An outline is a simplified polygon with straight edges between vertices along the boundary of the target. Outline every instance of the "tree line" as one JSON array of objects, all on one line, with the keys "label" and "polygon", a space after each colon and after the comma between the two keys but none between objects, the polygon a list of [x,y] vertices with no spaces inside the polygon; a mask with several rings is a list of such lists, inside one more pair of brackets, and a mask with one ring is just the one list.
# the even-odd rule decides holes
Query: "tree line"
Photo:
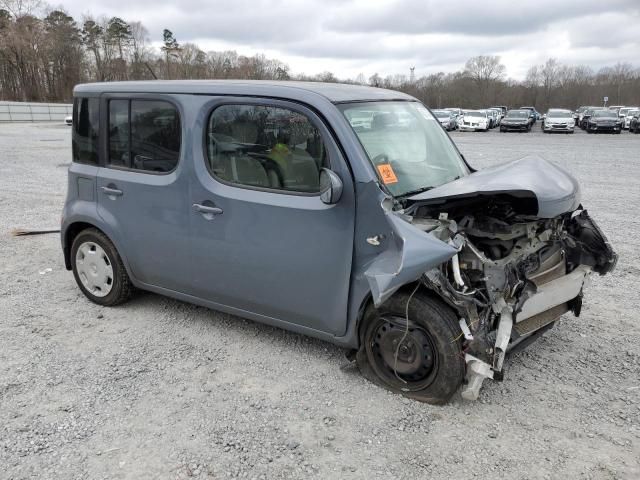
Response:
[{"label": "tree line", "polygon": [[367,78],[362,74],[353,79],[338,79],[332,72],[323,72],[315,75],[293,74],[284,62],[261,55],[245,56],[233,51],[204,51],[194,43],[182,42],[168,29],[163,29],[161,48],[155,48],[150,42],[150,34],[141,22],[125,20],[119,17],[105,18],[86,17],[78,21],[61,9],[50,9],[45,12],[39,0],[0,0],[0,100],[67,102],[71,100],[73,86],[79,83],[101,81],[166,79],[242,79],[293,80],[354,83],[399,90],[413,95],[432,108],[455,107],[477,108],[492,105],[532,105],[541,110],[551,107],[575,108],[580,105],[601,105],[605,96],[609,96],[609,104],[640,105],[640,70],[625,62],[596,70],[584,65],[565,65],[552,58],[540,65],[532,65],[523,81],[506,78],[506,69],[497,56],[479,56],[469,59],[462,70],[451,73],[438,72],[416,78],[412,74],[382,76],[376,73]]}]

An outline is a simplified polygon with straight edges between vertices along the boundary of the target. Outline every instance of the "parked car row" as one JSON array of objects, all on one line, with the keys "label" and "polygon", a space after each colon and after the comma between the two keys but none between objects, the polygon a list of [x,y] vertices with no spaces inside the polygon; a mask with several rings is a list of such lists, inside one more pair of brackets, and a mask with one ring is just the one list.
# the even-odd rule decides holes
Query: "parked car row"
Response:
[{"label": "parked car row", "polygon": [[512,130],[529,131],[531,128],[541,116],[534,107],[530,106],[521,107],[520,109],[510,110],[505,106],[494,106],[484,109],[463,109],[456,107],[450,107],[433,111],[436,116],[444,128],[448,130],[475,131],[487,131],[494,128],[499,127],[501,132]]},{"label": "parked car row", "polygon": [[544,133],[551,133],[555,132],[573,134],[576,126],[590,133],[608,132],[620,134],[623,128],[635,133],[640,132],[640,107],[613,107],[609,108],[589,106],[583,106],[573,111],[569,109],[553,108],[549,109],[546,114],[542,115],[532,106],[524,106],[517,109],[508,109],[502,106],[485,109],[469,110],[457,108],[448,108],[434,111],[435,115],[446,130],[477,131],[487,131],[498,126],[501,132],[515,131],[524,132],[530,131],[537,121],[541,118],[541,128]]}]

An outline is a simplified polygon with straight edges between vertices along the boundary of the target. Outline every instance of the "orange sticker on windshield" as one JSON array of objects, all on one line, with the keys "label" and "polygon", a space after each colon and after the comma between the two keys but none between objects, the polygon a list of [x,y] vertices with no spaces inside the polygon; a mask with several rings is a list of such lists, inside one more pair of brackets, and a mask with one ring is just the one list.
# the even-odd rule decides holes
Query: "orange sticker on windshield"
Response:
[{"label": "orange sticker on windshield", "polygon": [[392,167],[390,164],[381,164],[377,166],[377,168],[380,174],[382,180],[384,184],[390,184],[397,183],[398,180]]}]

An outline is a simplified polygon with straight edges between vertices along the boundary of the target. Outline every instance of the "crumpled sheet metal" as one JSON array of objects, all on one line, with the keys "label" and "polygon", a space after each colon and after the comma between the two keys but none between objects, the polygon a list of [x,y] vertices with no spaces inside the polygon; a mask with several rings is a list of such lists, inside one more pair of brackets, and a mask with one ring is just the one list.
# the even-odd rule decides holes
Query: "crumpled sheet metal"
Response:
[{"label": "crumpled sheet metal", "polygon": [[386,248],[371,264],[365,272],[371,291],[374,303],[377,308],[402,286],[417,280],[421,277],[423,273],[439,265],[448,260],[457,253],[456,249],[449,245],[415,227],[390,211],[387,216],[392,232]]}]

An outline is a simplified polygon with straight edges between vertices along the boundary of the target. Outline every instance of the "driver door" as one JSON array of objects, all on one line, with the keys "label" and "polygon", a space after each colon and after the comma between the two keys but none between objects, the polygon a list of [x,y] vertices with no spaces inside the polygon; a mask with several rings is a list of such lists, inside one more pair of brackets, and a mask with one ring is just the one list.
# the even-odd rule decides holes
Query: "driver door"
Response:
[{"label": "driver door", "polygon": [[[348,168],[327,128],[313,112],[297,104],[269,99],[226,98],[207,101],[197,122],[205,127],[205,149],[194,149],[194,173],[190,190],[192,271],[194,293],[199,297],[269,323],[285,322],[339,336],[345,333],[352,257],[355,213],[353,185]],[[330,168],[339,175],[345,186],[338,204],[328,205],[321,201],[319,193],[319,170],[324,167]]]}]

